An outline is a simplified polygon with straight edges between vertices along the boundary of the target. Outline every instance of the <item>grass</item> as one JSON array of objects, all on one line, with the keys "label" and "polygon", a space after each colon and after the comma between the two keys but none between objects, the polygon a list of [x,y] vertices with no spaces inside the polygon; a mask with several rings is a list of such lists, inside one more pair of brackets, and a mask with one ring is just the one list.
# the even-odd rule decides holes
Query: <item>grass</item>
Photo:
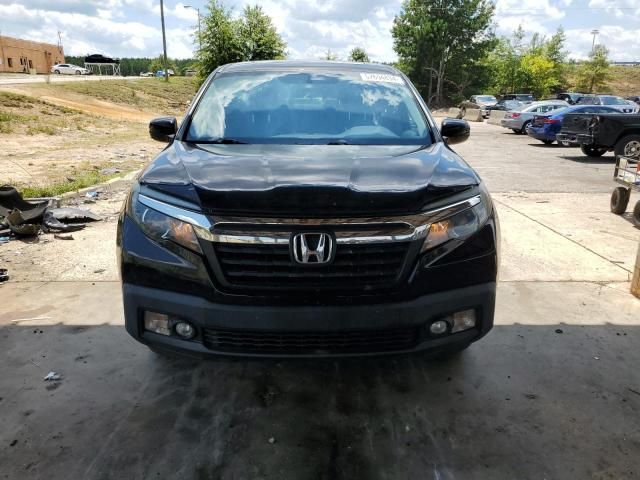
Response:
[{"label": "grass", "polygon": [[61,88],[65,90],[117,104],[135,107],[147,111],[178,115],[182,114],[197,91],[197,84],[193,78],[185,77],[172,77],[168,83],[158,78],[134,80],[112,80],[85,82],[71,82],[56,85],[56,88]]},{"label": "grass", "polygon": [[28,186],[19,186],[15,187],[21,192],[24,198],[54,197],[68,192],[72,192],[95,185],[119,176],[122,174],[113,174],[107,175],[101,174],[99,170],[90,170],[81,172],[72,179],[52,183],[44,185]]},{"label": "grass", "polygon": [[43,134],[51,136],[75,129],[82,130],[96,122],[96,118],[79,111],[66,107],[51,104],[33,97],[8,92],[0,91],[0,134],[19,134],[34,135]]},{"label": "grass", "polygon": [[[625,97],[633,95],[640,95],[640,67],[636,66],[631,67],[619,66],[610,66],[610,77],[604,86],[597,89],[597,93],[606,93]],[[568,84],[575,86],[577,79],[577,65],[570,65],[567,71],[567,76]],[[578,91],[577,87],[572,87],[568,90]]]}]

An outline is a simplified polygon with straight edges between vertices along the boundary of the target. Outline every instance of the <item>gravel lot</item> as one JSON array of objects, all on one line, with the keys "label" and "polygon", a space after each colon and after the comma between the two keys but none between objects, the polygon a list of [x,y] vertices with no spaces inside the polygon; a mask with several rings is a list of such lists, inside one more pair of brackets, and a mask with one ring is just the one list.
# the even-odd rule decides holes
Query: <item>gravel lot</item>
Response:
[{"label": "gravel lot", "polygon": [[[3,304],[0,319],[0,359],[5,368],[0,379],[0,404],[4,420],[0,435],[0,476],[7,479],[199,478],[204,479],[284,478],[301,479],[633,479],[640,473],[640,375],[636,367],[640,361],[640,301],[628,294],[630,274],[640,237],[627,216],[617,217],[608,211],[614,157],[589,160],[576,149],[547,146],[493,125],[472,124],[472,138],[455,148],[481,174],[494,196],[503,229],[501,272],[495,330],[453,362],[433,362],[417,356],[348,361],[276,362],[214,360],[202,362],[159,359],[124,333],[115,257],[115,216],[127,186],[114,184],[92,208],[106,218],[63,243],[44,236],[39,243],[13,241],[0,247],[0,266],[8,266],[12,279],[0,287]],[[51,370],[61,373],[62,381],[50,383],[41,380]]]}]

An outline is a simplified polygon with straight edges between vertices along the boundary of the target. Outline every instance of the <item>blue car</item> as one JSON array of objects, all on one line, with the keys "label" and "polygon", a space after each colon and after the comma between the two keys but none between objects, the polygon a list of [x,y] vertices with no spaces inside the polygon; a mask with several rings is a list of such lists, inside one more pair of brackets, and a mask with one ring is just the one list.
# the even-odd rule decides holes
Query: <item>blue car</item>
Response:
[{"label": "blue car", "polygon": [[552,144],[556,139],[556,134],[560,132],[562,126],[562,122],[565,115],[571,113],[583,113],[587,114],[598,113],[621,113],[612,107],[593,105],[578,105],[551,111],[546,115],[538,115],[534,117],[532,122],[527,126],[526,131],[528,135],[543,142],[548,145]]}]

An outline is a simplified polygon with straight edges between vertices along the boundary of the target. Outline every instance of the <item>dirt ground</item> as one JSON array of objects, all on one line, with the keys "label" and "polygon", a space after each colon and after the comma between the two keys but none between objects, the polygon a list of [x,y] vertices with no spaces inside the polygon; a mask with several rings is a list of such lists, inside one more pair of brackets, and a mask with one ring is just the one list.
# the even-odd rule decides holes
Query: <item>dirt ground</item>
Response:
[{"label": "dirt ground", "polygon": [[147,126],[150,119],[175,112],[156,112],[105,101],[61,88],[56,85],[18,86],[0,86],[0,112],[8,116],[4,131],[0,128],[0,159],[0,183],[7,183],[21,187],[30,187],[64,183],[87,171],[98,171],[109,168],[124,172],[138,170],[147,163],[162,149],[164,145],[149,139]]}]

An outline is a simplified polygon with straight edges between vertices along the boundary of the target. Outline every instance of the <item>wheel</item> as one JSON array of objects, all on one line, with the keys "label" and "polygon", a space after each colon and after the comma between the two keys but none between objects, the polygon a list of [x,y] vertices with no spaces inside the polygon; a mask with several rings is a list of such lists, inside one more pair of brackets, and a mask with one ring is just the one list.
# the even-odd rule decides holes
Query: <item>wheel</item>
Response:
[{"label": "wheel", "polygon": [[518,133],[523,135],[526,134],[526,130],[527,126],[532,122],[530,121],[526,121],[522,126]]},{"label": "wheel", "polygon": [[636,134],[632,134],[624,137],[617,142],[615,146],[614,151],[616,156],[622,155],[627,157],[636,158],[640,158],[640,135]]},{"label": "wheel", "polygon": [[625,212],[630,198],[630,189],[619,186],[614,189],[612,193],[610,204],[610,208],[612,213],[620,215]]},{"label": "wheel", "polygon": [[75,74],[77,75],[81,75],[81,71],[77,70],[76,70]]},{"label": "wheel", "polygon": [[545,145],[549,145],[553,144],[554,141],[552,140],[542,140],[542,141]]},{"label": "wheel", "polygon": [[586,155],[590,157],[600,157],[605,154],[607,150],[603,148],[600,148],[587,145],[582,145],[581,147],[581,151]]},{"label": "wheel", "polygon": [[515,134],[519,134],[521,132],[517,129],[512,129],[512,130]]},{"label": "wheel", "polygon": [[54,72],[54,74],[58,74],[59,76],[60,72],[60,71],[56,69]]},{"label": "wheel", "polygon": [[635,205],[633,210],[632,217],[633,224],[637,227],[640,228],[640,201],[637,201]]},{"label": "wheel", "polygon": [[564,147],[569,147],[573,146],[569,143],[571,142],[565,141],[561,141],[563,142],[559,142],[559,146],[560,145]]}]

